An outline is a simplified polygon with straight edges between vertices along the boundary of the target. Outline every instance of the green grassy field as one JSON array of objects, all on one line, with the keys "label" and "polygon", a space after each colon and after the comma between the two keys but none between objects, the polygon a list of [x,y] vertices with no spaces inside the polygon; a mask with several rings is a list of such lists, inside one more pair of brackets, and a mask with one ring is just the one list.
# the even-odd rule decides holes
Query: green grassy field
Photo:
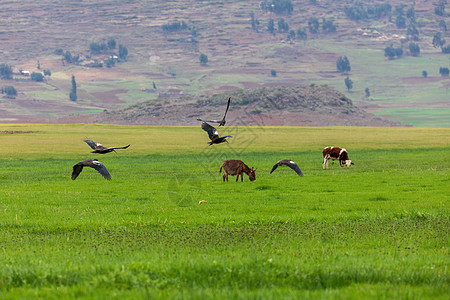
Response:
[{"label": "green grassy field", "polygon": [[[302,298],[359,299],[447,299],[449,293],[450,163],[450,130],[446,128],[368,128],[346,127],[320,128],[298,127],[224,127],[220,133],[232,133],[230,144],[208,146],[206,133],[196,127],[152,127],[85,125],[39,125],[3,124],[2,130],[36,132],[16,134],[0,134],[0,228],[0,299],[120,298],[247,299],[298,299]],[[223,159],[242,159],[251,167],[257,167],[257,182],[244,181],[223,183],[218,171]],[[323,170],[321,149],[326,146],[345,146],[355,164],[349,169],[330,164],[330,170]],[[92,169],[85,169],[74,182],[70,178],[72,166],[79,161],[96,157],[106,165],[113,178],[108,182]],[[102,156],[89,153],[91,149],[82,141],[86,136],[107,146],[121,146],[131,143],[131,148]],[[290,169],[281,167],[269,175],[273,163],[285,157],[296,161],[306,176],[300,178]]]}]

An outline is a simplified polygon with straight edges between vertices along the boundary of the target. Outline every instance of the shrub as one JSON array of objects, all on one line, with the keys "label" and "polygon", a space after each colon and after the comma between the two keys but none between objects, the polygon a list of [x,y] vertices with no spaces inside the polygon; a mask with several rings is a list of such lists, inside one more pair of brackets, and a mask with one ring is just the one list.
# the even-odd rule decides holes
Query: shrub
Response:
[{"label": "shrub", "polygon": [[8,86],[3,88],[2,88],[1,92],[7,95],[7,97],[11,99],[15,99],[15,96],[17,96],[17,90],[12,86]]},{"label": "shrub", "polygon": [[30,77],[31,79],[32,80],[38,82],[42,82],[44,78],[44,77],[41,73],[33,72]]},{"label": "shrub", "polygon": [[443,76],[448,76],[449,74],[449,68],[445,67],[440,67],[439,73]]},{"label": "shrub", "polygon": [[8,65],[3,63],[3,64],[0,65],[0,78],[5,79],[11,79],[13,78],[13,74],[11,66]]}]

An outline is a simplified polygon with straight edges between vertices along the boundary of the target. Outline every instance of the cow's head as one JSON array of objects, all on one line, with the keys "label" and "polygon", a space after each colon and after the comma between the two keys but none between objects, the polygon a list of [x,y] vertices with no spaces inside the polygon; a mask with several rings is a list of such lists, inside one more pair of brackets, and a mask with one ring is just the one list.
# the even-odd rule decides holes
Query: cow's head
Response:
[{"label": "cow's head", "polygon": [[249,176],[249,180],[253,182],[254,181],[256,181],[256,176],[255,171],[257,170],[252,167],[248,175]]},{"label": "cow's head", "polygon": [[345,163],[347,167],[350,167],[350,165],[354,165],[354,163],[350,160],[346,160]]}]

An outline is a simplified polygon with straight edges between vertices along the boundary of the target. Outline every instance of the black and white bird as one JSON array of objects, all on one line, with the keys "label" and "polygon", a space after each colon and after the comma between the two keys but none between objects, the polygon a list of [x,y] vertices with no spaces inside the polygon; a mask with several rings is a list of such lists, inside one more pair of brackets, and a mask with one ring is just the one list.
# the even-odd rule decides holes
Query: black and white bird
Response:
[{"label": "black and white bird", "polygon": [[203,130],[205,130],[208,134],[211,141],[207,143],[209,143],[209,145],[217,144],[225,142],[229,142],[225,139],[233,136],[228,135],[220,137],[216,129],[216,128],[205,122],[203,122],[201,126]]},{"label": "black and white bird", "polygon": [[73,166],[72,179],[73,180],[75,180],[79,175],[83,169],[83,167],[89,167],[93,168],[99,172],[105,179],[110,180],[111,180],[111,176],[105,166],[100,162],[96,159],[92,159],[94,160],[85,160],[78,163]]},{"label": "black and white bird", "polygon": [[130,144],[126,146],[122,147],[108,147],[110,148],[105,147],[99,143],[95,142],[91,140],[83,140],[93,149],[95,150],[90,153],[92,153],[105,154],[114,151],[114,153],[116,149],[127,149],[130,145]]},{"label": "black and white bird", "polygon": [[291,160],[286,159],[278,161],[276,164],[275,164],[270,172],[270,174],[275,171],[278,167],[278,166],[285,165],[289,167],[293,170],[300,176],[304,176],[304,175],[297,164],[293,161]]},{"label": "black and white bird", "polygon": [[225,113],[222,119],[220,120],[203,120],[199,118],[196,119],[199,121],[213,123],[218,123],[220,128],[220,126],[224,126],[226,124],[226,120],[225,120],[230,104],[231,100],[231,96],[228,100],[228,101]]}]

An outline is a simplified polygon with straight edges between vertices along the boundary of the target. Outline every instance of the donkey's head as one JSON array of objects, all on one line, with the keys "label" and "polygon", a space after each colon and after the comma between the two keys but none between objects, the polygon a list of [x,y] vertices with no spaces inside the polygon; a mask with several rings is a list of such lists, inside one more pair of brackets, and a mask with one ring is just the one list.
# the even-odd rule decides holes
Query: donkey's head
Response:
[{"label": "donkey's head", "polygon": [[252,167],[250,170],[249,174],[248,172],[249,180],[252,181],[256,181],[256,176],[255,171],[257,170]]}]

